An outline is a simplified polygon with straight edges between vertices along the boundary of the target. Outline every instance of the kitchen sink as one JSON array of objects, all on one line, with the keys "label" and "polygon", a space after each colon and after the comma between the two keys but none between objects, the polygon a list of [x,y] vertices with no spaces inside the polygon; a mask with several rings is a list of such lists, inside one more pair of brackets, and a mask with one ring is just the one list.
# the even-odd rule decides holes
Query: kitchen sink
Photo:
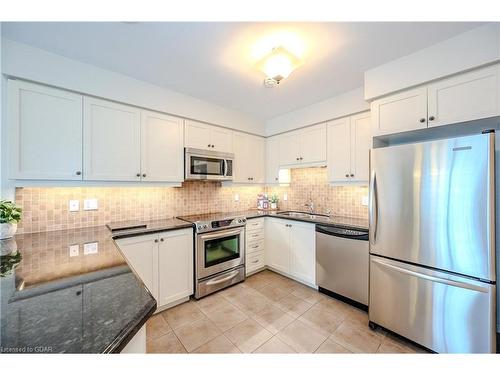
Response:
[{"label": "kitchen sink", "polygon": [[311,213],[296,211],[283,211],[281,212],[277,212],[277,215],[284,216],[300,218],[311,219],[313,220],[319,218],[329,218],[329,215],[315,213]]}]

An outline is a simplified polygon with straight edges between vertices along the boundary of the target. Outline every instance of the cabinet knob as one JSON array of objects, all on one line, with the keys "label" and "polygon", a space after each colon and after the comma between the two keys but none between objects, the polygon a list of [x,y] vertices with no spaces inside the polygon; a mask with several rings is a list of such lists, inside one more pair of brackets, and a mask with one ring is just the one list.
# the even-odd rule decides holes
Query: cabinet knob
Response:
[{"label": "cabinet knob", "polygon": [[138,174],[137,172],[136,177],[140,177],[141,176],[139,172]]},{"label": "cabinet knob", "polygon": [[303,157],[298,158],[301,160],[303,160]]},{"label": "cabinet knob", "polygon": [[435,120],[435,117],[434,116],[430,116],[429,119],[429,121],[431,121]]},{"label": "cabinet knob", "polygon": [[157,243],[160,241],[157,239],[155,239],[154,242]]},{"label": "cabinet knob", "polygon": [[163,242],[164,242],[164,238],[160,238],[160,241]]},{"label": "cabinet knob", "polygon": [[80,176],[82,173],[81,171],[76,171],[76,175]]},{"label": "cabinet knob", "polygon": [[419,123],[424,123],[425,122],[425,118],[421,118],[419,121],[421,122]]},{"label": "cabinet knob", "polygon": [[278,181],[280,179],[277,177],[275,177],[275,180]]},{"label": "cabinet knob", "polygon": [[345,177],[349,177],[349,174],[345,174]]},{"label": "cabinet knob", "polygon": [[206,145],[210,148],[211,146],[211,144]]},{"label": "cabinet knob", "polygon": [[299,158],[298,156],[296,159],[297,161],[301,159]]},{"label": "cabinet knob", "polygon": [[212,146],[210,147],[214,148],[216,146],[212,144]]},{"label": "cabinet knob", "polygon": [[350,177],[354,177],[354,174],[350,174]]},{"label": "cabinet knob", "polygon": [[142,173],[142,177],[145,178],[146,176],[145,172],[143,175]]}]

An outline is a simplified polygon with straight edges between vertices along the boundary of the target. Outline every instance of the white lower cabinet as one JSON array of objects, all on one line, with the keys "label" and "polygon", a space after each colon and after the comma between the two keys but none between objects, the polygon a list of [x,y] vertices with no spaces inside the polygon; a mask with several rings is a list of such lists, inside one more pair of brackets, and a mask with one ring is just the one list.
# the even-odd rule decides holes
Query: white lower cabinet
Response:
[{"label": "white lower cabinet", "polygon": [[312,286],[315,286],[315,225],[291,220],[287,220],[275,218],[266,218],[265,233],[266,265],[297,280]]},{"label": "white lower cabinet", "polygon": [[246,238],[245,255],[246,273],[247,275],[251,274],[265,267],[266,261],[265,263],[264,226],[264,218],[255,218],[253,219],[248,219],[246,229]]},{"label": "white lower cabinet", "polygon": [[181,302],[193,294],[193,229],[185,229],[162,232],[154,234],[117,239],[116,243],[124,255],[130,266],[143,282],[157,301],[158,310],[174,305],[177,301]]}]

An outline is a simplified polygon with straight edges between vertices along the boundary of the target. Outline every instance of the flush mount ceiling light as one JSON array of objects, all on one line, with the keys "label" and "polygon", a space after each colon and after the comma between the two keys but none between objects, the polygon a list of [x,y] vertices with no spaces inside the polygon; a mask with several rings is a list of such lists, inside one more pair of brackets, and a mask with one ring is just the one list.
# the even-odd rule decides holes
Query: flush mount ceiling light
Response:
[{"label": "flush mount ceiling light", "polygon": [[257,64],[259,69],[267,75],[264,81],[264,87],[273,87],[278,85],[281,81],[289,76],[300,64],[299,59],[281,46],[276,47]]}]

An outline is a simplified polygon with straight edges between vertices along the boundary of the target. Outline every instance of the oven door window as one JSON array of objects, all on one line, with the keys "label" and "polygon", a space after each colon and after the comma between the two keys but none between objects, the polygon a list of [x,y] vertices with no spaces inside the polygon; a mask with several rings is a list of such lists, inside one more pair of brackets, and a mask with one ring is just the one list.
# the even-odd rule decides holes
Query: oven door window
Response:
[{"label": "oven door window", "polygon": [[210,267],[220,263],[239,258],[240,256],[240,236],[238,233],[237,235],[229,236],[221,238],[210,240],[205,241],[205,267]]},{"label": "oven door window", "polygon": [[224,176],[224,160],[222,159],[213,158],[198,156],[190,156],[190,173],[193,175],[217,175]]}]

